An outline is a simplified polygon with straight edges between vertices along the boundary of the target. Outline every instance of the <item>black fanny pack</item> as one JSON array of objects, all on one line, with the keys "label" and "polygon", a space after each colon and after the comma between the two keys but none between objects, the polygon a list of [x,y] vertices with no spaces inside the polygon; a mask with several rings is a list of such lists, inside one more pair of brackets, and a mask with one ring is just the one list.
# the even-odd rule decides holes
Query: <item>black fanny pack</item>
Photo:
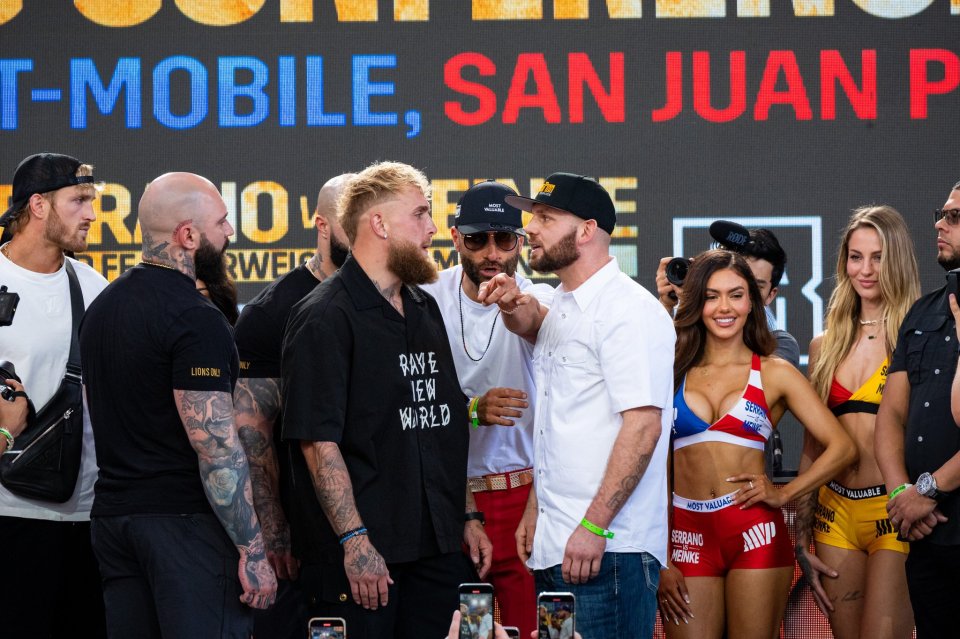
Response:
[{"label": "black fanny pack", "polygon": [[0,483],[12,493],[22,497],[62,503],[70,499],[75,489],[82,461],[83,423],[82,384],[78,336],[79,323],[84,311],[82,292],[74,269],[67,259],[66,266],[71,297],[72,317],[71,347],[65,374],[55,394],[40,410],[29,415],[27,428],[15,440],[16,449],[5,451],[0,458]]}]

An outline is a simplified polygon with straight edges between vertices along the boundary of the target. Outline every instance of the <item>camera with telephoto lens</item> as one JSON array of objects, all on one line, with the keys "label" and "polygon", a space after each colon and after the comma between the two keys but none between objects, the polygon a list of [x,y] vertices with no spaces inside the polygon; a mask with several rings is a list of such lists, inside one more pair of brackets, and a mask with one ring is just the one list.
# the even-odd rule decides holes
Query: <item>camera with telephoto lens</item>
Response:
[{"label": "camera with telephoto lens", "polygon": [[15,401],[16,397],[14,397],[15,389],[5,384],[5,379],[13,379],[21,383],[20,378],[16,375],[15,367],[10,361],[0,360],[0,398],[9,402]]},{"label": "camera with telephoto lens", "polygon": [[[740,224],[724,220],[717,220],[710,225],[709,232],[714,241],[712,248],[720,248],[743,254],[749,254],[750,247],[753,243],[749,237],[749,231]],[[678,287],[682,286],[690,267],[691,259],[683,257],[674,257],[667,264],[665,268],[665,274],[669,282]]]}]

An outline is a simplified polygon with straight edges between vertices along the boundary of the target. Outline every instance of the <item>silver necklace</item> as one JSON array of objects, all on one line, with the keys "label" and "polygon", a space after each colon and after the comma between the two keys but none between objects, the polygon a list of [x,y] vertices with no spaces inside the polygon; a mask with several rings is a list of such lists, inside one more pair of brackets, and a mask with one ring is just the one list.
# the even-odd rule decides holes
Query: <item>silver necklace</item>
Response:
[{"label": "silver necklace", "polygon": [[482,360],[489,348],[492,342],[492,338],[496,323],[500,313],[499,307],[494,317],[487,343],[483,351],[478,358],[474,358],[469,351],[467,345],[465,338],[465,332],[462,305],[462,284],[465,273],[462,272],[458,288],[458,301],[462,343],[465,353],[471,361],[478,362]]}]

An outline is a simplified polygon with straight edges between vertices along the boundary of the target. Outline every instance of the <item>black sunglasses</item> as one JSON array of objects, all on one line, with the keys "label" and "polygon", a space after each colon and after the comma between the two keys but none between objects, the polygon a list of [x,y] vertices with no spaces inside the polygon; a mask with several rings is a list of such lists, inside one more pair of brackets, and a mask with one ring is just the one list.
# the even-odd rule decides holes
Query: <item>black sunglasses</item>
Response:
[{"label": "black sunglasses", "polygon": [[514,233],[506,231],[498,231],[496,232],[481,232],[462,235],[464,246],[471,251],[477,251],[485,248],[491,236],[495,244],[498,249],[504,251],[510,251],[517,247],[519,237]]},{"label": "black sunglasses", "polygon": [[935,223],[939,221],[945,217],[949,225],[953,226],[960,223],[960,209],[934,209]]}]

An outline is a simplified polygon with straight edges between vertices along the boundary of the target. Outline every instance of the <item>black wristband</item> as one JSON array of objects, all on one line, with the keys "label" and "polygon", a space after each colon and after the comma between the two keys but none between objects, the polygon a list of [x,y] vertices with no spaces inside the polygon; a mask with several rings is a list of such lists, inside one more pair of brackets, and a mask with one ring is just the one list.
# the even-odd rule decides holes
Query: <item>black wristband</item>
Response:
[{"label": "black wristband", "polygon": [[485,516],[483,512],[479,511],[472,512],[465,513],[465,523],[473,520],[478,520],[483,525],[485,525]]}]

